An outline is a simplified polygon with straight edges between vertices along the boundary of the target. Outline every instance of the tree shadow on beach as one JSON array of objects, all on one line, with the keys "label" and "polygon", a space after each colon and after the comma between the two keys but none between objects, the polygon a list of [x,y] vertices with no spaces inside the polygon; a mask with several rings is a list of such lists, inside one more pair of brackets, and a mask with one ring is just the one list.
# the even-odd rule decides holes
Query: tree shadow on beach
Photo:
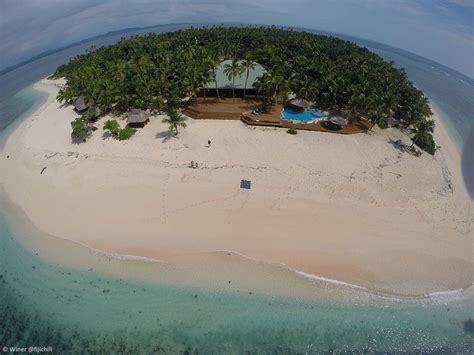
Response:
[{"label": "tree shadow on beach", "polygon": [[389,137],[388,143],[389,143],[396,149],[401,152],[405,152],[406,150],[407,145],[400,140],[401,139],[395,140]]},{"label": "tree shadow on beach", "polygon": [[102,140],[106,140],[112,137],[112,136],[111,132],[107,130],[108,131],[104,131],[102,135]]},{"label": "tree shadow on beach", "polygon": [[177,136],[172,132],[168,130],[164,131],[163,131],[156,134],[155,136],[157,139],[161,139],[162,137],[162,143],[166,143],[169,140],[173,138],[175,139],[179,139],[179,137]]},{"label": "tree shadow on beach", "polygon": [[402,140],[398,139],[399,140],[394,140],[391,138],[389,138],[388,143],[390,143],[394,148],[403,153],[407,153],[414,156],[420,156],[421,152],[412,145],[408,145],[402,142]]}]

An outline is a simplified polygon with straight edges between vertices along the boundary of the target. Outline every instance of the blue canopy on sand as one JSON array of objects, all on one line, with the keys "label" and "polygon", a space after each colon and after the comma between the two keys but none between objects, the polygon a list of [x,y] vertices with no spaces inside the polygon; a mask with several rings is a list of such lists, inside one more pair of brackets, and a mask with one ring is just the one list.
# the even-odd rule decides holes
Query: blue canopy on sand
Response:
[{"label": "blue canopy on sand", "polygon": [[251,189],[251,182],[250,180],[246,180],[242,179],[240,184],[240,188],[247,189]]}]

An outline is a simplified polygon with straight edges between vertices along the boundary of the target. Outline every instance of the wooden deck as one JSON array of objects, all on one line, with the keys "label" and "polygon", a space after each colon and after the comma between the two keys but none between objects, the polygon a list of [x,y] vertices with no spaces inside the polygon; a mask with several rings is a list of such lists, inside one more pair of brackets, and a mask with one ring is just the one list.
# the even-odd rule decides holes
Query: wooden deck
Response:
[{"label": "wooden deck", "polygon": [[306,123],[295,123],[281,119],[281,112],[284,107],[280,104],[274,105],[271,113],[264,113],[256,115],[251,112],[261,105],[261,100],[252,98],[226,98],[219,100],[215,98],[198,98],[193,100],[184,110],[184,114],[195,119],[208,119],[241,120],[248,125],[287,128],[294,128],[298,130],[305,130],[344,134],[350,134],[366,132],[371,129],[373,125],[370,121],[362,119],[351,120],[348,125],[339,130],[330,130],[322,126],[320,122]]},{"label": "wooden deck", "polygon": [[349,124],[341,129],[337,130],[332,130],[325,128],[319,120],[313,123],[294,123],[290,121],[282,120],[281,119],[282,127],[287,128],[294,128],[298,130],[305,130],[325,132],[331,133],[346,134],[364,133],[371,129],[373,125],[370,121],[362,119],[354,119],[349,122]]},{"label": "wooden deck", "polygon": [[241,119],[243,112],[250,112],[256,108],[261,104],[261,100],[250,98],[235,98],[235,100],[231,98],[223,98],[219,100],[213,97],[203,98],[194,99],[184,110],[184,114],[195,119],[213,119],[236,120]]},{"label": "wooden deck", "polygon": [[281,112],[283,108],[282,104],[277,104],[272,107],[272,112],[268,113],[263,113],[256,115],[251,112],[253,111],[248,111],[241,114],[241,120],[248,125],[261,126],[282,127]]},{"label": "wooden deck", "polygon": [[285,128],[293,128],[299,130],[304,130],[326,132],[332,133],[347,134],[363,133],[371,129],[373,125],[370,121],[362,119],[351,120],[348,125],[339,130],[331,130],[326,128],[317,121],[313,123],[295,123],[281,119],[281,115],[282,105],[276,105],[274,111],[270,114],[266,114],[254,115],[251,111],[243,113],[241,120],[247,124],[258,126],[269,126]]}]

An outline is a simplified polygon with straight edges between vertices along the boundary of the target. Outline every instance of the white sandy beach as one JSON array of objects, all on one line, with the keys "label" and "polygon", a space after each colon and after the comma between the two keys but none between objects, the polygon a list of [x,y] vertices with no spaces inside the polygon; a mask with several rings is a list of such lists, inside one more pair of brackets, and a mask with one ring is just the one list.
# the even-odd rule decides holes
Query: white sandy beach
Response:
[{"label": "white sandy beach", "polygon": [[[465,288],[473,283],[473,204],[464,188],[460,170],[460,155],[437,116],[435,139],[442,149],[433,157],[424,153],[419,159],[397,149],[388,141],[400,139],[410,144],[409,138],[395,129],[377,130],[369,134],[344,135],[301,131],[294,137],[279,129],[247,126],[240,121],[190,120],[177,138],[170,136],[160,117],[155,117],[129,141],[121,142],[103,136],[104,117],[97,122],[98,129],[85,144],[72,144],[70,122],[77,116],[70,107],[62,107],[54,100],[58,90],[55,82],[43,80],[35,88],[49,93],[49,99],[10,135],[0,155],[0,182],[10,199],[21,208],[36,227],[49,234],[79,242],[102,251],[155,258],[178,263],[183,260],[202,259],[202,253],[228,249],[252,258],[283,263],[290,268],[383,291],[410,294]],[[252,180],[252,190],[239,189],[240,179]],[[188,167],[191,160],[199,162],[198,170]],[[208,139],[212,140],[211,148],[206,146]]]}]

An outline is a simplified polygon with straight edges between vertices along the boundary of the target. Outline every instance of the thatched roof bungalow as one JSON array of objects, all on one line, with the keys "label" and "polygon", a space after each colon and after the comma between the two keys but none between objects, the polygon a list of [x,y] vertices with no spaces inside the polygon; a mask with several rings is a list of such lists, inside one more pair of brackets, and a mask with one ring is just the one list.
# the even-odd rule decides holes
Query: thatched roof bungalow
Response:
[{"label": "thatched roof bungalow", "polygon": [[128,125],[133,128],[142,128],[150,121],[149,118],[149,113],[140,109],[131,109],[129,113],[128,114]]},{"label": "thatched roof bungalow", "polygon": [[77,112],[81,112],[84,111],[90,107],[90,103],[86,101],[86,98],[82,95],[76,99],[74,103],[74,107]]}]

